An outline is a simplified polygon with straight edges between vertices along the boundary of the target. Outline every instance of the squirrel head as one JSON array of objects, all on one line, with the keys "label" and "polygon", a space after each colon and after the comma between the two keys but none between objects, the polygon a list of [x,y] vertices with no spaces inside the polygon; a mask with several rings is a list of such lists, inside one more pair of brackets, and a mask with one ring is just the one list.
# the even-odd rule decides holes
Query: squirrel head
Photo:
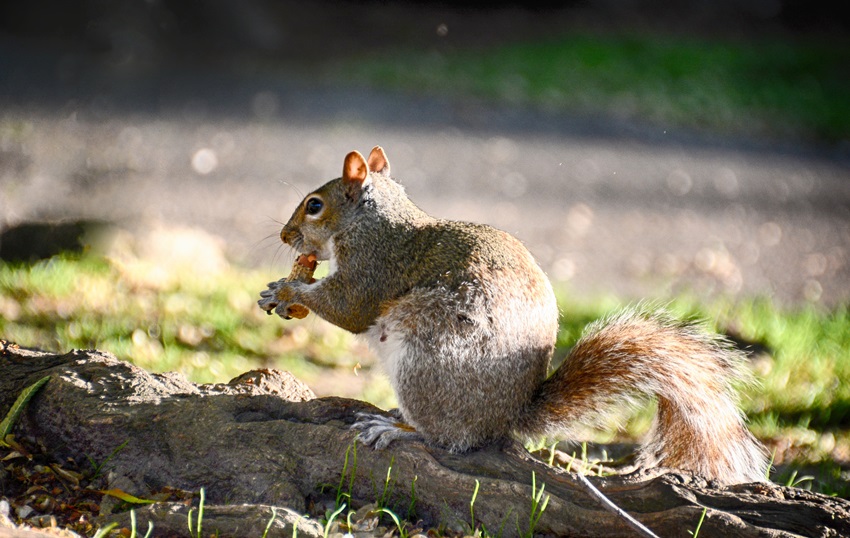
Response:
[{"label": "squirrel head", "polygon": [[332,255],[331,248],[333,236],[350,224],[371,197],[374,179],[390,178],[390,164],[381,146],[374,146],[367,161],[358,151],[351,151],[344,159],[342,176],[327,183],[304,198],[281,231],[280,236],[283,242],[303,253],[315,252],[319,260],[329,259]]}]

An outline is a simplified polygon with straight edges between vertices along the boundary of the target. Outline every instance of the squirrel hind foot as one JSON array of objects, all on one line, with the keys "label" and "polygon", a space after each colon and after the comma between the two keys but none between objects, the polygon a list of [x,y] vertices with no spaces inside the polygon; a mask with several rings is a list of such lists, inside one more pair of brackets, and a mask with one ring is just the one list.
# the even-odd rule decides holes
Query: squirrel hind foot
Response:
[{"label": "squirrel hind foot", "polygon": [[357,420],[350,428],[359,431],[356,439],[368,446],[372,446],[375,450],[383,450],[396,440],[413,440],[424,441],[424,437],[411,426],[401,422],[396,418],[383,415],[364,413],[356,413]]}]

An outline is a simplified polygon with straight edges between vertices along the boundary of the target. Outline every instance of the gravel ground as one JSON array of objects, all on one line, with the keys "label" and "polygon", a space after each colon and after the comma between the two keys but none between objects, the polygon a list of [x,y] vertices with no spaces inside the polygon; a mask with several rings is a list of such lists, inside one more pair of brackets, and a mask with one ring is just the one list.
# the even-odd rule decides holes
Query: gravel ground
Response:
[{"label": "gravel ground", "polygon": [[198,65],[124,71],[114,62],[106,68],[83,53],[40,49],[25,41],[4,39],[0,49],[0,226],[36,220],[102,219],[134,231],[162,225],[196,227],[222,238],[233,261],[270,268],[270,277],[288,270],[288,259],[280,260],[275,234],[304,193],[340,173],[343,155],[354,148],[366,153],[376,143],[386,148],[394,174],[422,208],[437,216],[490,223],[522,238],[556,282],[564,282],[576,297],[610,293],[634,299],[662,299],[689,291],[705,296],[770,296],[786,303],[846,304],[850,296],[850,160],[845,150],[715,136],[605,119],[571,116],[465,100],[431,99],[325,84],[273,70],[219,69]]}]

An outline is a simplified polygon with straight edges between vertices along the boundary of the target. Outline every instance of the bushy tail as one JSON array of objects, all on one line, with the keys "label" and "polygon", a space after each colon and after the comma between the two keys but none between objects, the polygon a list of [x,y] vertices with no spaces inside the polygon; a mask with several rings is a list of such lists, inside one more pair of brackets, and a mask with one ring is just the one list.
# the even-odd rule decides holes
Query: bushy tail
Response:
[{"label": "bushy tail", "polygon": [[743,357],[724,337],[704,331],[698,324],[678,321],[661,311],[630,310],[590,326],[559,369],[544,382],[517,432],[522,437],[544,436],[561,437],[577,424],[596,425],[603,414],[613,406],[638,405],[649,395],[658,397],[658,413],[649,439],[640,450],[639,463],[646,466],[663,466],[682,469],[725,483],[765,481],[766,459],[765,451],[748,430],[738,407],[734,383],[747,378],[742,367]]}]

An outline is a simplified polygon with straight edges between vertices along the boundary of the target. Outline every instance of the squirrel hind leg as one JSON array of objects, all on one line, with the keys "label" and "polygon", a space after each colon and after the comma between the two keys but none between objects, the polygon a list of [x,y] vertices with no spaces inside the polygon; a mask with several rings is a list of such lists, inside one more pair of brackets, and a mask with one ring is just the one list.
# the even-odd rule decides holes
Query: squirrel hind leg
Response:
[{"label": "squirrel hind leg", "polygon": [[396,417],[367,413],[357,413],[357,419],[350,429],[359,430],[357,437],[361,442],[378,450],[382,450],[386,448],[394,441],[402,439],[424,441],[424,437],[412,427],[400,421]]}]

